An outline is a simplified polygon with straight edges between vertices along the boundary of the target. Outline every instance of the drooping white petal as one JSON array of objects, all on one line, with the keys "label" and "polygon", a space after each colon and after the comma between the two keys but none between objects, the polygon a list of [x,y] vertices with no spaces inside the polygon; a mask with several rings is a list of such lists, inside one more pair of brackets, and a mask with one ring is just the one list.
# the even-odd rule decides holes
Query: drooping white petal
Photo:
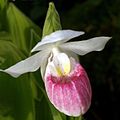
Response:
[{"label": "drooping white petal", "polygon": [[0,71],[7,73],[14,77],[18,77],[22,74],[24,73],[31,72],[35,71],[40,68],[41,64],[45,61],[43,60],[48,58],[45,58],[48,56],[49,52],[47,51],[42,51],[38,53],[37,53],[34,55],[24,60],[19,62],[16,64],[12,66],[7,69],[3,70],[0,69]]},{"label": "drooping white petal", "polygon": [[43,48],[50,47],[50,43],[51,44],[58,42],[58,44],[61,43],[65,42],[75,37],[77,37],[83,34],[84,34],[84,32],[71,30],[59,30],[55,32],[54,32],[49,35],[45,36],[41,41],[42,42],[40,42],[30,51],[32,52],[42,50]]},{"label": "drooping white petal", "polygon": [[[41,64],[41,66],[40,70],[42,78],[45,78],[44,77],[44,76],[46,68],[48,61],[49,55],[51,54],[49,54],[45,57],[47,58],[43,60],[45,61]],[[44,80],[45,79],[43,79],[43,80]]]},{"label": "drooping white petal", "polygon": [[95,51],[100,51],[104,48],[106,43],[107,43],[110,38],[111,40],[111,37],[94,37],[96,38],[92,38],[87,40],[75,42],[70,42],[62,44],[60,46],[61,49],[69,50],[75,52],[75,53],[80,55],[84,55],[90,52]]}]

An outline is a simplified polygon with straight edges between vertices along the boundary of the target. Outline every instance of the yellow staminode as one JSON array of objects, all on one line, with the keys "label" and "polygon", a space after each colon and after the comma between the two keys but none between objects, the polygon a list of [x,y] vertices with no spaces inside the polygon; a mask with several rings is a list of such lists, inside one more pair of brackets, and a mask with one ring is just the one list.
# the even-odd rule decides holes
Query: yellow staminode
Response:
[{"label": "yellow staminode", "polygon": [[62,71],[60,67],[56,67],[56,71],[58,75],[58,76],[62,76],[63,75]]},{"label": "yellow staminode", "polygon": [[69,73],[70,71],[70,60],[66,61],[68,62],[65,62],[63,66],[64,66],[63,70],[64,68],[64,73],[65,75]]},{"label": "yellow staminode", "polygon": [[67,61],[67,64],[66,62],[61,65],[62,66],[57,66],[56,69],[58,75],[61,76],[69,74],[70,70],[70,62]]}]

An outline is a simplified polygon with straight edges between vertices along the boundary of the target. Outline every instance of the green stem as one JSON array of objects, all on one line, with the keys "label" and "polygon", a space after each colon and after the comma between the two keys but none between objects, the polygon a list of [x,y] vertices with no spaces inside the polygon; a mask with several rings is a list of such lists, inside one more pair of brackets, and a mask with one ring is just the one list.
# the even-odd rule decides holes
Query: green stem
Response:
[{"label": "green stem", "polygon": [[78,117],[75,117],[74,120],[84,120],[83,116],[82,115]]},{"label": "green stem", "polygon": [[86,120],[82,117],[84,116],[74,117],[67,116],[67,120]]}]

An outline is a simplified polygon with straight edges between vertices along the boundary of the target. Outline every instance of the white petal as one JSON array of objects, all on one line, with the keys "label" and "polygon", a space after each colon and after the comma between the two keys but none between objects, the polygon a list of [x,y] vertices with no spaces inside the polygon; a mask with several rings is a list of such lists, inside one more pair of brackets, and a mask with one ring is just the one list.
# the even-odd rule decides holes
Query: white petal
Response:
[{"label": "white petal", "polygon": [[80,31],[66,30],[59,30],[55,32],[54,32],[49,35],[45,36],[41,41],[42,42],[40,42],[33,48],[31,52],[38,51],[44,49],[45,47],[49,47],[50,43],[52,45],[54,43],[59,42],[57,43],[62,43],[67,41],[75,37],[77,37],[85,33]]},{"label": "white petal", "polygon": [[20,62],[19,62],[16,64],[12,66],[7,69],[3,70],[0,69],[0,71],[7,73],[14,77],[19,77],[21,74],[29,72],[33,72],[40,68],[41,64],[45,61],[43,60],[47,58],[45,57],[50,53],[47,51],[42,51],[38,53],[37,53],[34,55]]},{"label": "white petal", "polygon": [[43,60],[45,61],[41,64],[41,70],[40,68],[41,75],[44,81],[44,76],[46,68],[48,62],[49,54],[45,57],[47,58]]},{"label": "white petal", "polygon": [[92,38],[88,40],[81,41],[75,42],[71,42],[65,43],[61,45],[60,46],[61,49],[69,50],[75,52],[75,53],[80,55],[84,55],[90,52],[95,51],[100,51],[104,48],[106,43],[107,43],[110,38],[111,40],[111,37],[94,37],[96,38]]}]

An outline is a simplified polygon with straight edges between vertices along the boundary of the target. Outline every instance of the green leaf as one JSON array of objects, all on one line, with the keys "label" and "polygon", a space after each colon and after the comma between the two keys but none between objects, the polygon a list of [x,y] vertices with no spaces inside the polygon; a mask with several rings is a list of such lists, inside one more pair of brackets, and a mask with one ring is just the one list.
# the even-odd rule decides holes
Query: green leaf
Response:
[{"label": "green leaf", "polygon": [[39,35],[37,36],[41,36],[41,29],[36,25],[28,18],[17,8],[16,7],[14,4],[10,3],[7,10],[7,14],[8,26],[8,30],[12,37],[12,42],[20,49],[24,52],[28,54],[30,52],[31,42],[31,30],[33,29],[36,33],[37,34]]},{"label": "green leaf", "polygon": [[6,40],[10,41],[10,37],[9,33],[5,31],[1,31],[0,34],[0,40]]},{"label": "green leaf", "polygon": [[[36,102],[36,120],[53,120],[53,114],[52,116],[51,111],[45,97],[44,98],[44,94],[43,97],[38,100],[36,100],[35,104]],[[57,118],[56,120],[58,120]],[[41,92],[41,91],[40,90],[40,92]]]},{"label": "green leaf", "polygon": [[47,13],[47,14],[44,25],[43,30],[43,36],[42,34],[43,37],[57,30],[61,30],[62,29],[59,16],[58,11],[57,13],[55,6],[53,5],[55,4],[51,2],[49,3],[49,7]]},{"label": "green leaf", "polygon": [[58,111],[59,110],[56,110],[54,106],[50,103],[49,104],[53,117],[53,120],[66,120],[66,116]]},{"label": "green leaf", "polygon": [[[12,77],[5,73],[0,72],[0,120],[35,120],[34,111],[34,106],[32,93],[31,86],[31,82],[29,77],[28,74],[22,76],[16,79]],[[5,40],[0,40],[0,68],[3,69],[9,67],[9,66],[14,64],[24,58],[26,57],[20,52],[20,51],[11,41]]]},{"label": "green leaf", "polygon": [[29,51],[33,50],[32,49],[36,44],[37,43],[40,41],[41,37],[36,33],[34,29],[31,29],[31,35],[30,40]]},{"label": "green leaf", "polygon": [[[43,82],[40,77],[40,71],[36,71],[34,75],[33,73],[30,74],[33,81],[32,82],[32,88],[34,96],[35,102],[35,107],[36,113],[35,111],[36,115],[35,113],[36,119],[34,120],[53,120],[53,116],[52,114],[47,100],[48,100],[44,89]],[[37,89],[37,93],[36,91]]]},{"label": "green leaf", "polygon": [[6,12],[7,4],[7,0],[0,0],[0,30],[5,30],[7,25],[6,16]]},{"label": "green leaf", "polygon": [[7,0],[0,0],[0,10],[4,9],[5,5],[6,7],[7,1]]}]

